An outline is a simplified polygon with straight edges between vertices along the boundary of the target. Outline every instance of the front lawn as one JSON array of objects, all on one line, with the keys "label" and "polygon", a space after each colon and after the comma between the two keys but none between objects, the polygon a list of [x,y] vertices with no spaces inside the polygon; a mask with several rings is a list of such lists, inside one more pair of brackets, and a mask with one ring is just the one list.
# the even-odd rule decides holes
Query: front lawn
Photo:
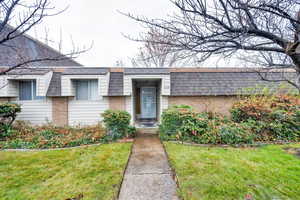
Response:
[{"label": "front lawn", "polygon": [[300,148],[300,144],[290,146],[286,145],[285,146],[273,145],[256,148],[234,148],[208,147],[192,146],[177,144],[166,142],[165,146],[169,156],[172,167],[174,168],[178,177],[180,187],[179,192],[182,197],[187,200],[209,200],[213,199],[222,200],[234,199],[235,200],[254,199],[267,200],[274,199],[295,200],[300,198],[300,158],[294,155],[288,153],[283,149],[286,147]]},{"label": "front lawn", "polygon": [[130,153],[131,144],[127,143],[115,143],[111,144],[105,144],[98,146],[87,147],[72,149],[35,152],[0,152],[0,200],[35,200],[44,199],[63,200],[77,197],[85,200],[89,199],[93,200],[98,199],[112,199],[116,197],[122,178],[123,173]]}]

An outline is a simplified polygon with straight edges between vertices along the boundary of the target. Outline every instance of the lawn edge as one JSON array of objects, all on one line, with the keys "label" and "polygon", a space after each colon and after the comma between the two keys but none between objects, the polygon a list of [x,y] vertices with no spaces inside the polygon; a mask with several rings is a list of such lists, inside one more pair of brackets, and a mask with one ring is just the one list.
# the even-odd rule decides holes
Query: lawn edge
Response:
[{"label": "lawn edge", "polygon": [[57,148],[41,149],[0,149],[0,152],[40,152],[47,151],[64,150],[68,150],[75,149],[86,148],[96,146],[100,146],[106,144],[117,144],[128,143],[132,143],[132,141],[121,141],[123,142],[119,142],[103,143],[99,143],[84,145],[71,147]]},{"label": "lawn edge", "polygon": [[229,148],[256,148],[271,145],[287,145],[300,144],[300,142],[283,142],[277,143],[279,142],[269,143],[263,143],[245,144],[239,144],[233,145],[235,144],[230,145],[226,144],[199,144],[190,142],[172,141],[165,141],[163,142],[168,142],[170,143],[184,145],[191,146],[208,147],[212,147]]},{"label": "lawn edge", "polygon": [[[177,175],[176,171],[172,164],[171,165],[169,154],[168,154],[165,146],[164,141],[160,140],[161,144],[162,142],[163,149],[167,158],[167,161],[171,169],[171,173],[172,177],[176,184],[177,190],[178,190],[181,191],[181,189],[179,179]],[[177,195],[180,200],[184,200],[184,199],[181,194],[180,196],[178,193],[178,191],[177,191]]]},{"label": "lawn edge", "polygon": [[125,167],[123,171],[122,178],[122,179],[119,185],[118,184],[118,188],[117,195],[113,197],[115,199],[113,200],[118,200],[120,195],[122,185],[124,181],[125,174],[127,170],[129,163],[129,161],[131,157],[133,151],[134,141],[132,142],[124,142],[127,143],[132,143],[132,145],[130,149],[130,151]]}]

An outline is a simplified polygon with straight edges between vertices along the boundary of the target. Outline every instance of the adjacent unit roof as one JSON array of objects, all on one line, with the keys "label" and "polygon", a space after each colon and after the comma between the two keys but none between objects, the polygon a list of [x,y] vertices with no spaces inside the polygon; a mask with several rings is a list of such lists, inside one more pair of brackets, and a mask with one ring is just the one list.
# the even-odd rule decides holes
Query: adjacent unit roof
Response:
[{"label": "adjacent unit roof", "polygon": [[[46,67],[53,66],[59,67],[76,66],[82,66],[82,65],[70,58],[64,57],[60,52],[49,46],[35,39],[28,35],[24,34],[13,39],[7,41],[3,43],[0,47],[0,66],[11,67],[29,60],[50,58],[52,59],[59,58],[59,60],[50,60],[37,62],[33,62],[27,65],[28,66]],[[19,34],[18,31],[12,33],[16,28],[6,25],[4,29],[0,33],[0,40],[6,37],[10,32],[13,35]]]}]

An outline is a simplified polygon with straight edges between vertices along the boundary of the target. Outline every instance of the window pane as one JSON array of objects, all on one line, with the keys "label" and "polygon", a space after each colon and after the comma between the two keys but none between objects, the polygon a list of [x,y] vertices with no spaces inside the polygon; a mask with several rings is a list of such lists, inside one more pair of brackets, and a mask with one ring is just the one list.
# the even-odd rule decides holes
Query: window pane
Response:
[{"label": "window pane", "polygon": [[31,81],[20,81],[19,84],[19,99],[22,100],[32,100],[32,88]]},{"label": "window pane", "polygon": [[90,80],[89,83],[90,83],[89,86],[89,99],[92,100],[97,100],[98,96],[98,80]]},{"label": "window pane", "polygon": [[76,99],[79,100],[88,100],[88,81],[84,80],[79,80],[77,81],[76,82]]}]

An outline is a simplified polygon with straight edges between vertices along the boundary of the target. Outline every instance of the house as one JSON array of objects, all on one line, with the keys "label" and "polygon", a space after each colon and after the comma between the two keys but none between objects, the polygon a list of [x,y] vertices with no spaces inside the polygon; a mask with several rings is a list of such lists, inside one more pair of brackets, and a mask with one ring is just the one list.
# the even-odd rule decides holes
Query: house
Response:
[{"label": "house", "polygon": [[[80,125],[90,125],[98,123],[101,119],[101,113],[108,109],[126,110],[132,115],[132,124],[141,125],[154,125],[160,121],[160,117],[164,109],[172,105],[183,104],[191,105],[198,111],[212,111],[227,115],[232,105],[237,99],[238,95],[248,95],[254,92],[257,94],[263,92],[261,87],[256,86],[261,85],[272,90],[280,85],[277,83],[262,81],[257,73],[241,69],[223,68],[218,69],[214,68],[100,68],[78,67],[37,67],[39,68],[16,69],[0,77],[0,101],[8,101],[18,103],[22,105],[22,112],[18,115],[18,119],[29,121],[33,124],[41,124],[51,122],[60,126],[69,125],[73,126]],[[272,76],[276,77],[282,74],[274,72]],[[257,90],[244,90],[248,88],[254,88]]]},{"label": "house", "polygon": [[[17,119],[28,121],[34,124],[38,125],[50,122],[60,126],[69,125],[73,126],[97,124],[101,119],[101,113],[108,109],[126,110],[132,115],[132,124],[150,126],[159,123],[162,111],[172,105],[183,104],[191,105],[198,111],[209,111],[218,112],[225,115],[229,115],[229,110],[239,95],[259,94],[263,92],[261,86],[273,90],[279,87],[278,83],[262,81],[257,73],[248,70],[228,68],[103,68],[93,68],[85,67],[70,58],[57,61],[47,61],[32,63],[24,68],[18,68],[0,76],[0,102],[15,102],[21,104],[22,110]],[[6,42],[6,47],[0,48],[0,67],[10,67],[27,60],[56,57],[62,56],[59,52],[27,35],[22,35]],[[0,39],[5,37],[13,28],[8,26],[0,32]],[[272,76],[276,79],[283,74],[274,72]],[[245,90],[245,89],[253,88],[257,90]]]}]

